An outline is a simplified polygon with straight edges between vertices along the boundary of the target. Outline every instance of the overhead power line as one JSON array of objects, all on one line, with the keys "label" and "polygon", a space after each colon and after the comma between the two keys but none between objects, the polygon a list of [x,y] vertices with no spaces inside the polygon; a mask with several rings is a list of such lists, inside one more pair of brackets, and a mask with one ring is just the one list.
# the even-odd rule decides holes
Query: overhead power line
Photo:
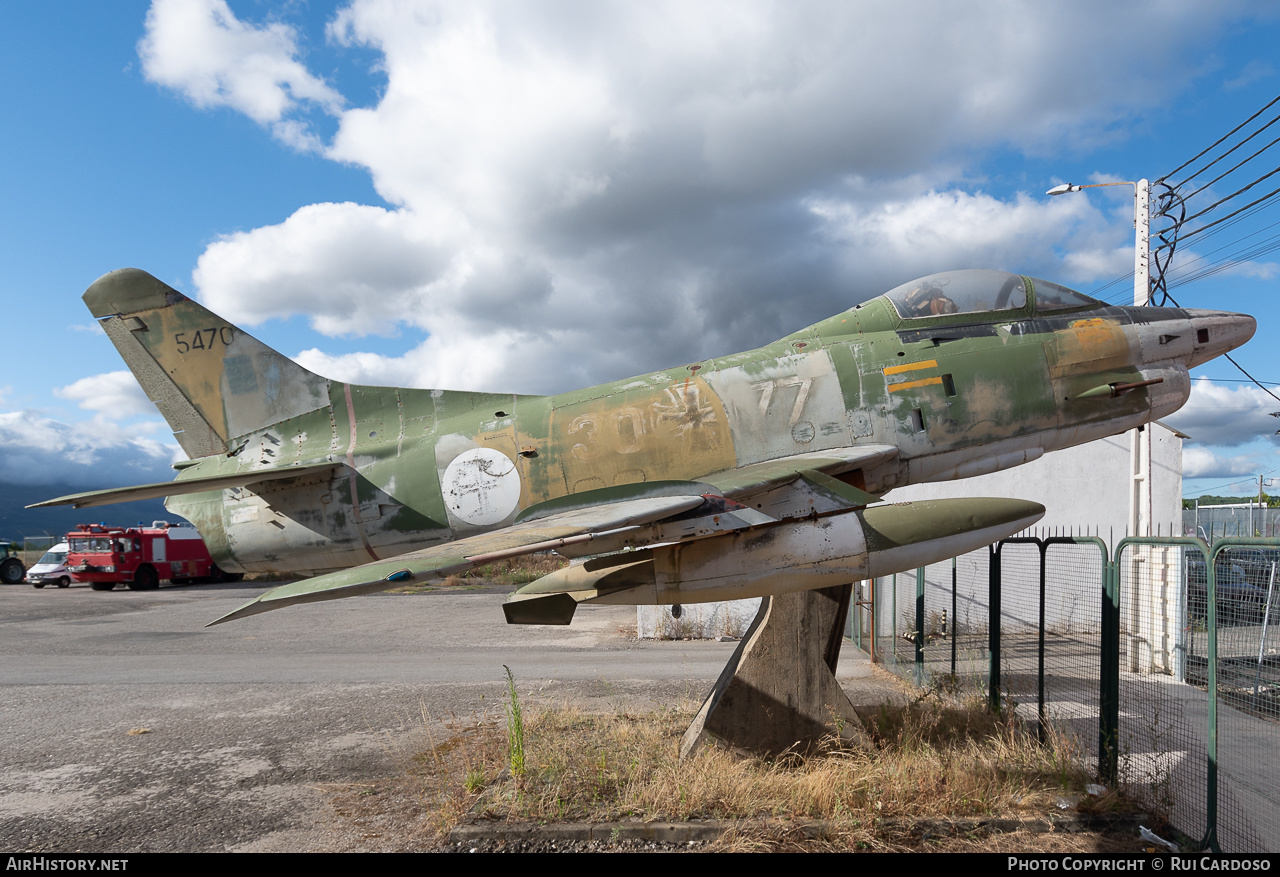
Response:
[{"label": "overhead power line", "polygon": [[[1204,239],[1232,228],[1266,208],[1280,195],[1280,187],[1240,205],[1243,196],[1280,172],[1280,163],[1256,171],[1259,161],[1280,143],[1280,137],[1276,137],[1205,182],[1192,184],[1280,121],[1280,113],[1273,114],[1258,124],[1254,124],[1280,102],[1277,96],[1193,157],[1153,183],[1156,207],[1152,217],[1153,226],[1165,221],[1158,236],[1160,242],[1151,249],[1153,274],[1151,288],[1153,301],[1166,302],[1170,285],[1181,285],[1213,274],[1272,251],[1265,245],[1260,248],[1243,246],[1244,241],[1257,233],[1250,232],[1215,249],[1216,259],[1204,254],[1192,258],[1199,264],[1193,272],[1180,264],[1176,284],[1168,278],[1174,266],[1174,252],[1181,243],[1196,237]],[[1213,187],[1225,181],[1232,184],[1230,194],[1214,195]]]},{"label": "overhead power line", "polygon": [[1232,136],[1280,100],[1279,95],[1239,125],[1201,152],[1156,181],[1162,183],[1182,170],[1188,165],[1202,157]]},{"label": "overhead power line", "polygon": [[[1273,198],[1280,193],[1279,187],[1260,198],[1234,211],[1226,216],[1202,226],[1192,231],[1180,235],[1181,240],[1195,236]],[[1256,180],[1234,193],[1221,199],[1189,217],[1185,221],[1189,221],[1204,215],[1216,207],[1247,191],[1258,183],[1280,172],[1280,165],[1262,177]],[[1173,244],[1164,244],[1159,249],[1171,246]]]},{"label": "overhead power line", "polygon": [[[1280,94],[1214,142],[1152,183],[1152,236],[1149,302],[1160,305],[1179,305],[1169,290],[1209,277],[1280,251],[1280,220],[1252,229],[1242,225],[1273,206],[1280,197],[1280,186],[1244,202],[1257,187],[1280,174],[1280,165],[1273,150],[1280,142],[1277,136],[1226,168],[1226,161],[1280,121],[1280,111],[1258,124],[1254,124],[1280,102]],[[1202,243],[1216,237],[1214,248],[1175,261],[1175,253],[1184,242],[1194,239]],[[1242,368],[1231,356],[1226,357],[1247,379],[1280,403],[1280,397]],[[1095,288],[1094,295],[1132,281],[1132,271]],[[1214,188],[1224,183],[1230,194],[1217,195]],[[1222,166],[1208,181],[1194,182]]]}]

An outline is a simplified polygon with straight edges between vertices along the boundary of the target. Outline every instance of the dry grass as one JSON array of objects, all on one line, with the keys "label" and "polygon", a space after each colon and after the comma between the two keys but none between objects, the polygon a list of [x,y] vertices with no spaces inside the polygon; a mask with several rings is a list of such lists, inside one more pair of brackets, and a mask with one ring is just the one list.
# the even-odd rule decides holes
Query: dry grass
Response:
[{"label": "dry grass", "polygon": [[[646,714],[590,715],[571,708],[525,712],[525,773],[514,778],[508,768],[507,731],[498,720],[456,727],[418,756],[413,773],[432,830],[440,837],[461,821],[476,818],[522,822],[684,821],[705,818],[740,820],[739,828],[726,834],[718,846],[727,849],[901,849],[922,843],[914,825],[921,820],[975,817],[1038,819],[1062,812],[1063,802],[1082,799],[1088,778],[1070,742],[1062,738],[1042,747],[1011,718],[993,716],[981,708],[952,708],[929,700],[909,706],[881,706],[862,716],[875,751],[852,750],[833,743],[815,755],[767,760],[743,758],[710,746],[689,761],[679,762],[677,748],[692,711],[668,711]],[[963,846],[971,840],[951,838],[952,849],[1008,849],[1001,845]],[[816,820],[824,824],[818,837],[801,829]],[[1097,848],[1082,837],[1062,849]],[[1093,801],[1093,807],[1115,806],[1115,800]]]}]

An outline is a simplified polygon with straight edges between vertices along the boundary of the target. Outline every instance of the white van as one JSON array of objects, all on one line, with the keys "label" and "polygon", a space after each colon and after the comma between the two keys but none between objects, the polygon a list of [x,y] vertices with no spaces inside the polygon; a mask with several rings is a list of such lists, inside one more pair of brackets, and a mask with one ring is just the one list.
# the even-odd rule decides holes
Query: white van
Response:
[{"label": "white van", "polygon": [[69,587],[71,580],[65,561],[69,550],[69,543],[63,542],[55,545],[41,557],[39,561],[28,570],[26,578],[36,589],[42,588],[47,584],[56,584],[60,589]]}]

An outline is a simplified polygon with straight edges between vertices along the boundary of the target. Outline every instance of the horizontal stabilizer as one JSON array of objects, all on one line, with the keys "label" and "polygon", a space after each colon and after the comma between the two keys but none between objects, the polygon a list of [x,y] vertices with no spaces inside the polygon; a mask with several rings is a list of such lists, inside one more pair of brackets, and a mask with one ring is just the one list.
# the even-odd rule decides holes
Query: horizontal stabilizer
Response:
[{"label": "horizontal stabilizer", "polygon": [[183,495],[236,487],[260,486],[268,482],[285,482],[305,476],[312,476],[341,469],[344,464],[327,462],[318,464],[241,471],[235,473],[183,478],[173,481],[94,491],[63,496],[26,506],[32,508],[67,505],[79,508]]}]

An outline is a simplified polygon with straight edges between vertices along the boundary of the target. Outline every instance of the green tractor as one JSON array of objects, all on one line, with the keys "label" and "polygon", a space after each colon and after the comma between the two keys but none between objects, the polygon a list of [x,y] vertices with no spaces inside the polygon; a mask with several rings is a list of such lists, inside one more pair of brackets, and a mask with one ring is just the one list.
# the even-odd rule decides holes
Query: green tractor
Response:
[{"label": "green tractor", "polygon": [[26,569],[18,554],[17,548],[11,542],[0,542],[0,583],[7,584],[19,584],[25,579]]}]

